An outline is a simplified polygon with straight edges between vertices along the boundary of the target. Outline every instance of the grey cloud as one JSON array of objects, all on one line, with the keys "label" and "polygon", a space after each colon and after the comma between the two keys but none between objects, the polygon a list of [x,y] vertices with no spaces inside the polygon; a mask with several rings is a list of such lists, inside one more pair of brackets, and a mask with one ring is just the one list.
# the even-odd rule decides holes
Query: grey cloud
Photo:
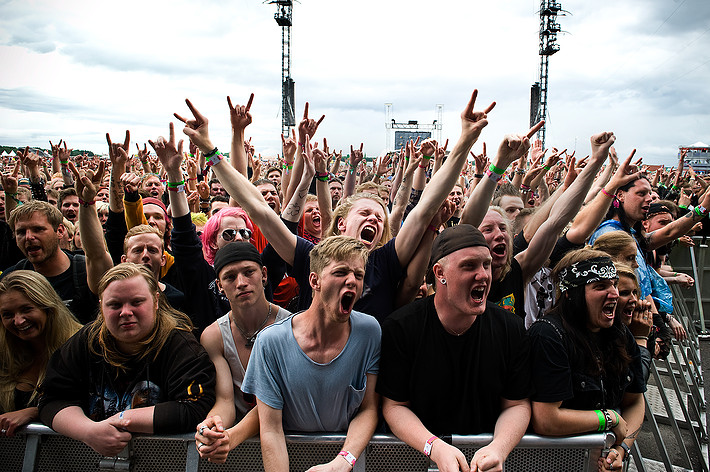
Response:
[{"label": "grey cloud", "polygon": [[0,88],[0,106],[10,109],[31,112],[64,113],[70,111],[80,111],[86,109],[68,101],[45,95],[28,88],[16,88],[12,89],[4,88]]}]

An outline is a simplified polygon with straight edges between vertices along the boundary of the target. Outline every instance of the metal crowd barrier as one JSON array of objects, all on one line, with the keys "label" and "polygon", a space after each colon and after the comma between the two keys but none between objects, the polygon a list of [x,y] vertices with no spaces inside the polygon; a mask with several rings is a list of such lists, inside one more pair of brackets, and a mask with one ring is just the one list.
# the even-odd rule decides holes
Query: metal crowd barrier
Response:
[{"label": "metal crowd barrier", "polygon": [[[257,438],[251,438],[231,452],[226,463],[220,466],[201,459],[195,448],[194,436],[190,434],[171,436],[136,436],[120,455],[114,458],[103,457],[81,442],[62,436],[44,425],[32,424],[22,428],[14,438],[0,438],[0,469],[9,472],[81,472],[95,471],[172,472],[215,471],[248,472],[263,471],[261,448]],[[573,437],[555,438],[526,435],[509,456],[504,465],[504,471],[556,470],[590,472],[597,470],[597,461],[603,451],[615,442],[613,433],[598,433]],[[390,435],[375,435],[352,469],[357,472],[423,472],[435,469],[435,465],[422,454]],[[291,471],[303,471],[314,465],[331,461],[341,449],[345,435],[286,435]],[[452,444],[461,449],[469,461],[476,450],[488,444],[492,439],[492,434],[472,436],[454,436],[450,438]]]},{"label": "metal crowd barrier", "polygon": [[[708,455],[707,451],[708,433],[705,415],[706,406],[700,357],[700,340],[709,334],[705,322],[705,314],[710,306],[710,277],[705,274],[704,264],[708,247],[700,238],[693,238],[696,246],[690,248],[678,247],[672,251],[670,261],[675,271],[687,273],[693,277],[696,282],[693,287],[684,289],[677,285],[671,285],[675,318],[685,327],[689,339],[680,342],[674,339],[668,359],[652,361],[649,389],[645,395],[647,424],[654,436],[665,470],[670,472],[674,470],[662,435],[658,427],[658,423],[669,424],[677,441],[680,455],[689,467],[693,468],[689,451],[699,458],[699,470],[708,472]],[[636,444],[632,451],[637,470],[646,471],[639,447]],[[681,433],[681,428],[690,432],[691,442],[686,443]]]}]

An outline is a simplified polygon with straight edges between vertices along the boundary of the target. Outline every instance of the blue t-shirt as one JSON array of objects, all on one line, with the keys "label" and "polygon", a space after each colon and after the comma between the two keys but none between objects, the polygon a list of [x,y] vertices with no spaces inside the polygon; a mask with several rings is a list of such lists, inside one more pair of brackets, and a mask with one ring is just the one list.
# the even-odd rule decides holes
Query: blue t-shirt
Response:
[{"label": "blue t-shirt", "polygon": [[366,388],[366,374],[377,374],[379,366],[381,330],[376,318],[353,310],[350,316],[351,332],[344,348],[334,359],[325,364],[316,363],[303,352],[293,333],[292,320],[295,315],[264,329],[258,336],[252,352],[242,386],[242,391],[255,395],[258,399],[272,408],[282,410],[283,430],[298,432],[342,432],[347,430],[350,421],[358,411],[364,397]]},{"label": "blue t-shirt", "polygon": [[[631,235],[635,239],[637,246],[636,261],[639,266],[636,270],[640,285],[642,299],[650,295],[658,303],[661,311],[667,313],[673,313],[672,296],[666,282],[655,271],[652,267],[649,267],[639,247],[636,231],[631,228]],[[618,220],[611,219],[602,222],[589,239],[589,244],[593,244],[596,239],[601,235],[613,231],[626,231]]]}]

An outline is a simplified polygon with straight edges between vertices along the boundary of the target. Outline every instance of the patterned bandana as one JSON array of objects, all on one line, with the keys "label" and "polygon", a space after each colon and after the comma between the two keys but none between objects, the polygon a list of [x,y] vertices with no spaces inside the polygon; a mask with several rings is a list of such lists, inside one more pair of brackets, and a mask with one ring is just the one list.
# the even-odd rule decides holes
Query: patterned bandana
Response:
[{"label": "patterned bandana", "polygon": [[577,262],[559,272],[559,288],[562,293],[569,289],[581,286],[602,280],[611,279],[618,279],[616,268],[612,261],[609,257],[605,256]]}]

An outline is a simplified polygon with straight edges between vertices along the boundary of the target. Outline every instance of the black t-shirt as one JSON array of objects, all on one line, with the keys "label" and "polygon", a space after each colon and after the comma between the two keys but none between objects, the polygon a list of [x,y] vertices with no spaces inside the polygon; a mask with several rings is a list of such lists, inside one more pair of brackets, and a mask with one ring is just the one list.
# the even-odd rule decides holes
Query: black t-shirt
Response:
[{"label": "black t-shirt", "polygon": [[558,316],[548,315],[533,324],[529,331],[531,342],[532,372],[532,380],[535,388],[534,401],[552,403],[561,401],[563,408],[586,410],[606,408],[619,409],[625,392],[634,393],[641,393],[646,391],[640,350],[628,328],[624,327],[623,333],[615,333],[616,327],[600,331],[600,335],[619,335],[624,340],[631,359],[627,372],[618,378],[611,378],[604,374],[595,376],[588,375],[585,371],[586,359],[580,349],[576,349],[571,339],[566,333]]},{"label": "black t-shirt", "polygon": [[508,311],[519,316],[521,319],[525,319],[524,296],[524,291],[525,285],[523,281],[522,268],[515,258],[512,258],[511,269],[504,278],[498,281],[493,281],[488,296],[488,300]]},{"label": "black t-shirt", "polygon": [[489,302],[485,312],[477,317],[473,325],[460,336],[449,334],[440,322],[434,306],[434,295],[407,305],[396,311],[382,323],[382,342],[379,374],[376,389],[381,395],[396,401],[408,401],[411,409],[428,429],[438,435],[492,433],[501,410],[501,399],[517,400],[527,398],[530,394],[529,341],[521,320]]},{"label": "black t-shirt", "polygon": [[[56,292],[63,301],[69,310],[73,313],[80,323],[85,324],[94,320],[96,316],[98,308],[98,297],[89,290],[87,280],[87,275],[85,263],[85,257],[80,255],[74,255],[66,251],[64,251],[70,260],[70,267],[62,273],[53,277],[47,277],[47,279]],[[34,270],[33,265],[27,259],[23,259],[13,266],[7,269],[0,275],[0,279],[15,270]]]}]

